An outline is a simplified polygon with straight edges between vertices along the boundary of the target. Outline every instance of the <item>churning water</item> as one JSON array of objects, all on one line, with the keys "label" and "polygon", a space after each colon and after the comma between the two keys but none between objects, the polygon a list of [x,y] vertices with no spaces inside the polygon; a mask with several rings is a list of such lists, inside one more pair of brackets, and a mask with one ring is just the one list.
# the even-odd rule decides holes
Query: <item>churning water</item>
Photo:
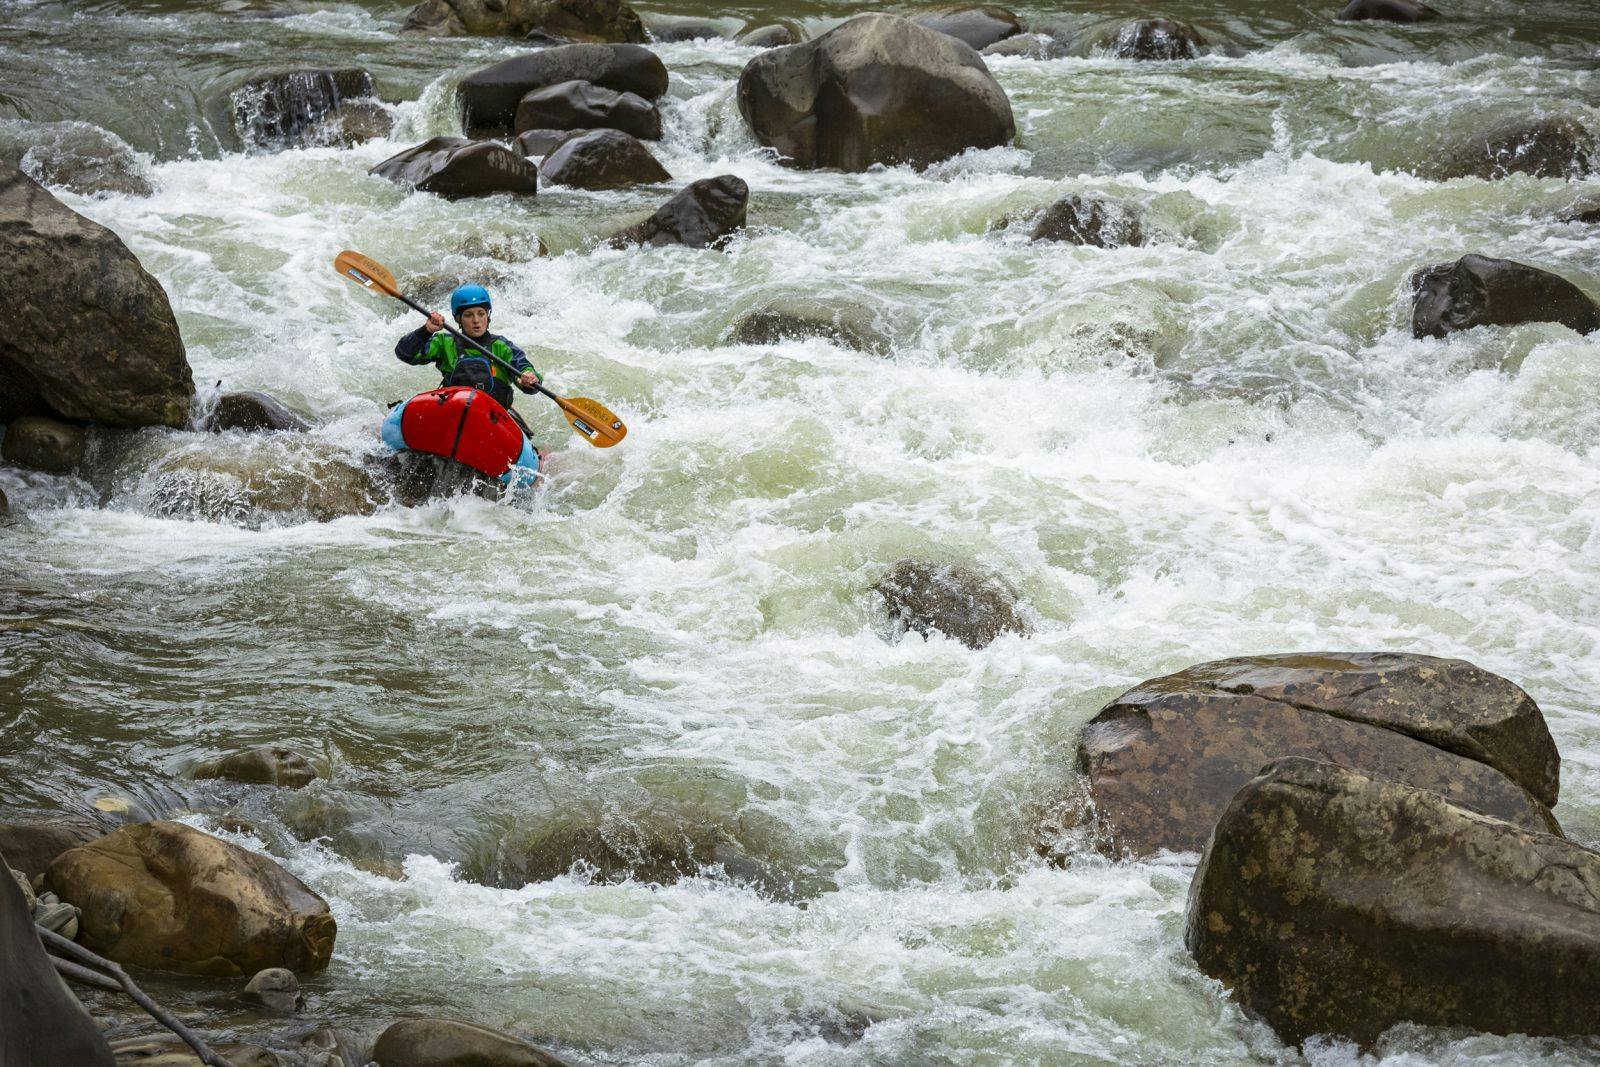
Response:
[{"label": "churning water", "polygon": [[[1405,173],[1457,137],[1499,119],[1567,114],[1600,130],[1600,10],[1588,0],[1451,0],[1448,20],[1414,27],[1333,24],[1334,2],[1223,0],[1168,5],[1240,54],[1166,65],[1095,59],[990,61],[1018,113],[1019,144],[913,170],[811,174],[777,167],[742,127],[732,89],[752,51],[722,40],[658,46],[672,74],[661,157],[678,182],[733,172],[751,184],[750,229],[725,251],[593,249],[594,239],[666,198],[662,188],[459,201],[404,193],[366,168],[423,137],[458,131],[452,87],[466,72],[519,51],[515,42],[401,38],[398,3],[0,1],[0,135],[37,174],[93,156],[150,190],[59,196],[120,235],[170,293],[201,390],[261,388],[315,417],[304,439],[153,432],[98,438],[81,479],[0,469],[0,486],[27,517],[0,533],[0,775],[10,811],[59,813],[111,791],[270,852],[331,901],[340,929],[333,967],[312,981],[306,1019],[363,1025],[414,1012],[457,1014],[541,1040],[576,1064],[1296,1063],[1190,963],[1180,936],[1193,855],[1115,864],[1087,852],[1053,865],[1038,856],[1039,826],[1070,784],[1076,729],[1119,687],[1211,657],[1320,648],[1410,650],[1466,658],[1521,683],[1542,705],[1564,756],[1561,821],[1580,843],[1600,842],[1600,344],[1545,323],[1413,341],[1405,281],[1412,270],[1474,251],[1534,263],[1600,289],[1600,229],[1557,219],[1600,182],[1423,180]],[[373,255],[418,288],[480,278],[494,287],[496,328],[519,342],[559,390],[600,399],[629,421],[628,441],[604,453],[571,439],[551,406],[520,402],[557,453],[549,491],[518,507],[467,498],[308,523],[161,476],[205,456],[252,477],[342,468],[372,452],[383,406],[433,383],[389,354],[414,317],[339,280],[328,264],[346,246]],[[311,66],[365,66],[400,116],[393,137],[357,148],[242,152],[226,101],[248,75]],[[904,556],[944,558],[1000,574],[1020,595],[1034,630],[975,652],[944,638],[887,643],[870,584]],[[722,340],[739,316],[779,296],[862,305],[893,344],[880,356],[811,341],[745,347]],[[1113,250],[1030,244],[1011,220],[1072,191],[1096,191],[1141,211],[1150,244]],[[1375,1055],[1388,1064],[1593,1062],[1596,1045],[1401,1029]],[[194,760],[268,741],[327,756],[334,778],[291,794],[185,781]],[[664,885],[539,864],[585,834],[646,855],[683,846],[722,865]],[[801,19],[813,34],[854,11],[846,3],[749,3],[729,12],[678,1],[643,13]],[[1144,4],[1073,2],[1021,14],[1066,26],[1148,12]],[[1317,1045],[1314,1062],[1350,1063],[1352,1049]]]}]

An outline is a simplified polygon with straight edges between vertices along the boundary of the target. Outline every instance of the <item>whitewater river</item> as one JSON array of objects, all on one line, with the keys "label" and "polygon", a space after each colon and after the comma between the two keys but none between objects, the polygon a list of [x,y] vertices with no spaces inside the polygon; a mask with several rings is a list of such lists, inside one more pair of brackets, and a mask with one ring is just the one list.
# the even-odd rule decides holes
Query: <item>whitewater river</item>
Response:
[{"label": "whitewater river", "polygon": [[[593,249],[594,239],[665,200],[664,188],[445,202],[366,175],[369,166],[430,135],[459,132],[453,86],[467,72],[520,51],[514,41],[402,38],[400,3],[0,1],[0,143],[97,143],[126,157],[152,194],[57,195],[119,234],[170,293],[198,385],[274,393],[316,422],[305,439],[154,432],[98,439],[81,479],[0,469],[0,487],[25,517],[0,531],[0,779],[7,815],[77,811],[110,794],[269,852],[329,900],[340,929],[332,967],[309,980],[304,1024],[255,1021],[208,1006],[215,982],[152,981],[163,997],[278,1048],[318,1022],[374,1028],[401,1014],[452,1014],[514,1031],[579,1064],[1300,1063],[1196,970],[1181,943],[1193,854],[1116,864],[1063,840],[1054,864],[1035,847],[1071,782],[1077,728],[1123,686],[1212,657],[1298,650],[1407,650],[1466,658],[1521,683],[1542,706],[1564,757],[1559,819],[1578,842],[1600,844],[1600,346],[1547,323],[1413,341],[1406,279],[1415,269],[1475,251],[1551,268],[1600,293],[1600,228],[1558,221],[1600,181],[1425,181],[1402,172],[1487,121],[1567,114],[1600,131],[1600,8],[1588,0],[1438,0],[1453,18],[1419,27],[1333,24],[1334,0],[1209,0],[1168,6],[1238,52],[1174,65],[1090,59],[990,61],[1016,110],[1020,143],[913,170],[804,174],[773,164],[739,121],[733,86],[753,51],[723,40],[658,46],[672,76],[659,155],[678,182],[734,172],[752,187],[748,231],[726,251]],[[575,441],[547,401],[518,403],[556,452],[549,491],[520,507],[466,498],[321,522],[173,505],[152,470],[207,449],[262,472],[372,455],[384,405],[434,383],[390,354],[416,316],[342,282],[328,265],[347,246],[384,261],[411,284],[490,283],[496,321],[561,391],[601,399],[629,422],[628,440],[609,452]],[[356,148],[243,153],[221,101],[247,76],[293,66],[367,67],[400,116],[393,137]],[[946,638],[889,643],[872,582],[905,556],[944,558],[1002,576],[1020,597],[1033,631],[974,651]],[[754,347],[723,342],[731,322],[776,296],[848,301],[872,309],[893,347],[882,357],[809,341]],[[1371,1058],[1406,1065],[1595,1062],[1600,1045],[1399,1029]],[[1150,245],[1112,250],[1027,243],[1023,216],[1074,190],[1104,193],[1142,210]],[[196,760],[270,741],[330,759],[333,778],[296,793],[187,781]],[[547,859],[583,837],[722,862],[691,879],[622,882]],[[686,1],[642,14],[800,20],[814,34],[861,8],[832,0],[713,10]],[[1149,8],[1112,0],[1018,11],[1068,28]],[[1315,1064],[1356,1063],[1352,1047],[1313,1045]]]}]

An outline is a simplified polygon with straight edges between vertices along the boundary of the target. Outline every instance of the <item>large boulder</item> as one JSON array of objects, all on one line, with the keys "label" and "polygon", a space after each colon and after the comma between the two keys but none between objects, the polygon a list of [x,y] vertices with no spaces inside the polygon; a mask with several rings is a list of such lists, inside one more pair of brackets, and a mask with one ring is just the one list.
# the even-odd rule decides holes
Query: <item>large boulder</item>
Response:
[{"label": "large boulder", "polygon": [[[580,130],[565,130],[533,129],[523,131],[515,136],[513,146],[519,154],[530,158],[547,156],[566,141],[583,135],[590,131]],[[449,290],[445,290],[446,296]]]},{"label": "large boulder", "polygon": [[502,136],[511,133],[519,103],[529,92],[565,82],[584,81],[618,92],[632,93],[653,101],[666,93],[669,74],[659,57],[646,47],[626,44],[569,44],[541,49],[476,71],[462,81],[458,90],[466,132],[473,137]]},{"label": "large boulder", "polygon": [[59,856],[46,871],[46,883],[65,901],[82,909],[80,943],[116,961],[154,969],[215,976],[247,976],[270,966],[310,972],[327,967],[337,928],[325,901],[274,861],[176,822],[155,821],[130,825]]},{"label": "large boulder", "polygon": [[1480,326],[1510,326],[1530,322],[1556,322],[1584,335],[1600,329],[1600,306],[1575,285],[1555,274],[1517,262],[1469,254],[1454,262],[1432,266],[1414,274],[1410,281],[1413,297],[1412,330],[1414,338],[1439,337]]},{"label": "large boulder", "polygon": [[1187,60],[1197,58],[1208,48],[1209,42],[1199,30],[1187,22],[1159,17],[1152,17],[1129,21],[1097,35],[1089,44],[1090,49],[1112,58],[1145,61]]},{"label": "large boulder", "polygon": [[548,182],[582,189],[610,189],[669,181],[672,177],[639,140],[620,130],[603,129],[590,131],[564,141],[547,155],[541,165],[541,171]]},{"label": "large boulder", "polygon": [[193,771],[195,779],[223,779],[252,784],[266,784],[295,789],[303,787],[318,778],[326,776],[326,771],[318,763],[298,752],[283,746],[268,745],[237,752],[201,764]]},{"label": "large boulder", "polygon": [[394,1023],[380,1035],[373,1050],[373,1057],[378,1067],[564,1067],[563,1061],[520,1040],[487,1028],[460,1021],[443,1019],[409,1019]]},{"label": "large boulder", "polygon": [[370,72],[357,68],[338,69],[307,69],[275,73],[250,79],[233,92],[231,98],[235,125],[243,142],[249,147],[267,149],[290,147],[319,140],[327,122],[349,100],[374,97],[377,91]]},{"label": "large boulder", "polygon": [[882,353],[888,350],[890,342],[873,313],[860,305],[832,302],[821,302],[792,298],[776,298],[739,318],[728,331],[727,339],[734,344],[765,345],[817,337],[863,352]]},{"label": "large boulder", "polygon": [[1411,23],[1436,19],[1442,17],[1440,12],[1417,0],[1351,0],[1335,17],[1341,21],[1359,21],[1372,20]]},{"label": "large boulder", "polygon": [[1512,174],[1525,174],[1541,178],[1578,179],[1590,172],[1595,150],[1595,136],[1584,124],[1573,118],[1557,117],[1507,123],[1470,136],[1442,152],[1434,159],[1417,168],[1422,176],[1439,181],[1470,177],[1486,180],[1502,179]]},{"label": "large boulder", "polygon": [[76,818],[41,821],[0,823],[0,852],[4,853],[10,866],[32,879],[42,874],[58,855],[102,835],[102,831],[96,823],[86,819]]},{"label": "large boulder", "polygon": [[0,1064],[22,1067],[114,1067],[112,1052],[94,1021],[57,975],[35,929],[32,911],[21,888],[6,869],[10,858],[0,853],[0,961],[0,1021]]},{"label": "large boulder", "polygon": [[898,563],[872,587],[883,599],[895,638],[912,631],[927,638],[936,631],[975,649],[982,649],[1003,633],[1026,633],[1028,628],[1018,611],[1015,595],[996,579],[949,563],[909,558]]},{"label": "large boulder", "polygon": [[699,248],[721,248],[745,224],[749,192],[747,184],[737,176],[723,175],[696,181],[677,194],[647,219],[612,236],[608,243],[615,248],[633,245],[662,246],[676,244]]},{"label": "large boulder", "polygon": [[1265,764],[1280,757],[1303,756],[1329,759],[1445,795],[1454,802],[1538,832],[1560,832],[1550,812],[1559,790],[1559,759],[1538,705],[1514,683],[1463,661],[1410,654],[1374,653],[1310,653],[1237,658],[1210,662],[1143,683],[1109,702],[1082,730],[1077,757],[1098,826],[1110,848],[1141,853],[1200,850],[1231,796]]},{"label": "large boulder", "polygon": [[633,93],[620,93],[582,81],[570,81],[536,90],[523,97],[516,111],[513,129],[518,133],[535,129],[617,129],[637,138],[656,140],[661,137],[662,123],[659,111],[651,102]]},{"label": "large boulder", "polygon": [[526,36],[534,39],[579,42],[643,43],[647,38],[643,25],[635,10],[622,0],[422,0],[408,14],[402,30],[438,36]]},{"label": "large boulder", "polygon": [[51,473],[64,474],[74,471],[83,463],[87,445],[86,435],[82,427],[39,416],[25,416],[13,420],[4,430],[4,437],[0,444],[0,457],[11,463]]},{"label": "large boulder", "polygon": [[951,36],[975,49],[980,50],[1022,32],[1022,26],[1016,15],[1006,8],[991,4],[972,7],[951,7],[915,17],[913,21],[923,27]]},{"label": "large boulder", "polygon": [[1032,242],[1059,242],[1104,248],[1144,244],[1144,237],[1138,218],[1120,205],[1103,200],[1071,194],[1051,204],[1039,217],[1030,236]]},{"label": "large boulder", "polygon": [[766,52],[747,63],[738,82],[738,108],[757,138],[794,166],[862,171],[876,164],[928,165],[969,149],[1007,145],[1016,133],[1010,101],[974,49],[955,39],[890,14],[862,15],[809,42]]},{"label": "large boulder", "polygon": [[150,473],[148,493],[148,509],[161,516],[248,525],[285,521],[328,521],[345,516],[371,514],[391,497],[378,473],[337,453],[313,447],[302,448],[241,452],[191,448],[169,454]]},{"label": "large boulder", "polygon": [[500,144],[447,136],[439,136],[395,155],[373,167],[370,173],[423,192],[437,193],[449,197],[464,197],[507,193],[533,195],[537,189],[537,168],[520,155]]},{"label": "large boulder", "polygon": [[270,395],[255,391],[242,391],[222,394],[213,409],[203,422],[203,429],[215,432],[234,430],[245,432],[290,431],[304,431],[310,429],[310,423]]},{"label": "large boulder", "polygon": [[0,421],[35,414],[121,427],[186,424],[194,387],[182,340],[165,292],[114,233],[68,209],[36,182],[9,166],[0,163],[0,287],[13,320],[28,327],[0,334]]},{"label": "large boulder", "polygon": [[1370,1045],[1396,1023],[1532,1035],[1596,1035],[1600,1026],[1600,855],[1556,836],[1534,832],[1451,804],[1438,794],[1321,761],[1295,757],[1275,762],[1242,787],[1223,812],[1190,887],[1186,941],[1201,970],[1225,984],[1246,1011],[1265,1020],[1290,1044],[1324,1033]]}]

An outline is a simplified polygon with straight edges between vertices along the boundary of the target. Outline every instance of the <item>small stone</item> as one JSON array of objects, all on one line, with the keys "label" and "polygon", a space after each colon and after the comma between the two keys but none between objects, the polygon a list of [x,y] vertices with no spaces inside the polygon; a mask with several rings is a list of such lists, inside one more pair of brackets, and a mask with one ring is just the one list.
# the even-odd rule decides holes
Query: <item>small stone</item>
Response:
[{"label": "small stone", "polygon": [[784,47],[798,43],[802,38],[790,27],[780,24],[771,24],[745,31],[736,39],[736,43],[747,47],[764,48]]},{"label": "small stone", "polygon": [[244,999],[279,1014],[292,1014],[304,1006],[297,978],[292,972],[284,968],[266,968],[255,974],[247,984],[244,991]]},{"label": "small stone", "polygon": [[41,903],[35,906],[33,917],[35,924],[57,933],[70,921],[75,921],[80,910],[69,904],[61,903],[47,904]]}]

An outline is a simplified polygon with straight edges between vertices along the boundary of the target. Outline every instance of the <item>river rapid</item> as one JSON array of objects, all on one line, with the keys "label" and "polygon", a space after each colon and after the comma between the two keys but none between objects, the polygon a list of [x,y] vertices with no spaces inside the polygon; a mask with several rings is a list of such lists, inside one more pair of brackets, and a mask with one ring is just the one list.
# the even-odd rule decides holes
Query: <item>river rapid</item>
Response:
[{"label": "river rapid", "polygon": [[[1470,251],[1530,262],[1600,290],[1600,227],[1558,221],[1600,181],[1425,181],[1406,173],[1458,136],[1498,119],[1566,114],[1600,130],[1600,9],[1589,0],[1439,0],[1449,19],[1413,27],[1333,23],[1334,1],[1215,0],[1166,6],[1238,52],[1180,63],[992,58],[1018,118],[1017,146],[969,153],[921,172],[807,173],[778,167],[739,121],[733,85],[754,50],[718,40],[656,46],[672,74],[659,155],[678,183],[730,172],[750,183],[749,229],[725,251],[594,249],[594,239],[666,199],[662,188],[457,201],[406,192],[365,171],[413,142],[460,129],[453,87],[467,72],[522,50],[511,40],[403,38],[404,4],[259,0],[0,0],[0,145],[26,146],[25,170],[85,142],[119,158],[152,192],[56,195],[120,236],[169,292],[200,388],[264,389],[314,419],[305,439],[149,431],[96,438],[81,478],[0,469],[0,487],[24,516],[0,532],[0,774],[7,816],[76,812],[109,795],[268,852],[329,900],[340,929],[332,967],[308,980],[306,1022],[378,1027],[398,1014],[451,1014],[520,1033],[576,1064],[1582,1063],[1600,1060],[1600,1044],[1400,1029],[1364,1059],[1349,1045],[1284,1046],[1196,970],[1181,941],[1194,854],[1115,864],[1065,839],[1053,864],[1038,855],[1039,832],[1070,786],[1077,728],[1132,682],[1221,656],[1302,650],[1406,650],[1465,658],[1522,684],[1542,706],[1564,759],[1559,819],[1577,842],[1600,845],[1600,344],[1548,323],[1412,340],[1407,276]],[[601,399],[630,424],[621,447],[591,450],[537,397],[518,403],[556,453],[548,491],[511,506],[468,497],[326,521],[172,509],[150,471],[175,456],[212,450],[268,470],[372,454],[385,404],[433,384],[390,354],[416,316],[342,282],[329,267],[340,248],[361,249],[419,286],[483,279],[495,292],[495,328],[520,343],[559,391]],[[221,100],[249,75],[314,66],[365,66],[399,116],[393,136],[357,147],[244,152]],[[891,642],[871,583],[905,556],[944,558],[1004,576],[1033,627],[976,651],[942,637]],[[813,340],[752,347],[722,340],[738,316],[778,296],[846,300],[871,308],[892,347],[874,356]],[[1141,209],[1150,244],[1113,250],[1037,244],[1006,221],[1073,191],[1098,191]],[[625,849],[686,841],[721,864],[664,884],[537,867],[541,843],[589,833]],[[196,760],[275,742],[331,760],[333,777],[296,793],[186,780]],[[647,24],[702,14],[737,28],[789,17],[814,34],[865,8],[828,0],[717,8],[676,0],[640,8]],[[211,1002],[214,983],[154,980],[151,988],[218,1027],[282,1046],[294,1026],[234,1015]],[[1027,21],[1072,27],[1151,11],[1128,0],[1017,8]]]}]

